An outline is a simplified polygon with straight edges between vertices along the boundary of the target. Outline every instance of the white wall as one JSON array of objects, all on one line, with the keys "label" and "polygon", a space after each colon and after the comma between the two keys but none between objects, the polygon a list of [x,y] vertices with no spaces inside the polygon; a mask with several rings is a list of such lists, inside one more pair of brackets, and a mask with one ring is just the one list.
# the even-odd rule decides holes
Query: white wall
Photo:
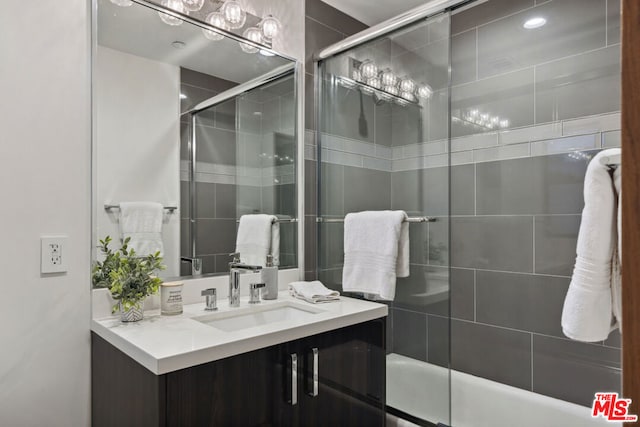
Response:
[{"label": "white wall", "polygon": [[[2,64],[0,68],[0,92],[4,96],[0,106],[0,198],[2,205],[0,216],[0,261],[2,302],[0,315],[0,425],[16,427],[27,426],[90,426],[90,420],[90,227],[90,156],[91,136],[90,132],[89,29],[89,2],[85,0],[66,0],[63,5],[59,2],[2,2],[0,17]],[[300,59],[304,53],[304,25],[303,0],[268,1],[286,13],[280,17],[288,27],[282,50]],[[41,276],[39,272],[41,234],[68,234],[68,273],[54,276]]]},{"label": "white wall", "polygon": [[[3,98],[0,104],[0,226],[0,296],[0,426],[86,426],[90,424],[90,337],[89,333],[90,309],[90,158],[89,3],[85,0],[68,0],[64,2],[2,2],[0,17],[1,38],[0,92]],[[63,253],[68,262],[68,274],[40,276],[40,235],[53,234],[68,234],[68,244]]]},{"label": "white wall", "polygon": [[[101,239],[108,235],[114,238],[115,247],[119,247],[117,239],[119,235],[118,223],[119,211],[106,212],[102,207],[105,202],[118,203],[122,201],[153,201],[168,205],[179,206],[179,197],[180,130],[179,126],[180,104],[180,73],[178,67],[98,46],[95,79],[96,126],[97,130],[96,159],[97,238]],[[164,259],[167,269],[163,274],[169,276],[179,276],[180,232],[180,213],[178,209],[171,214],[165,214],[163,227]]]}]

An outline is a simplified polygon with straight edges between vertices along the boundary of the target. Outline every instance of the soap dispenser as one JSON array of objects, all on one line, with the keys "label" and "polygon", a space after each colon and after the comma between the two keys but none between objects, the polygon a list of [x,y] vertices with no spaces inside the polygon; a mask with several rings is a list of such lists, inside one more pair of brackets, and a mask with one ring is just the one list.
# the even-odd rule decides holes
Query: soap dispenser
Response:
[{"label": "soap dispenser", "polygon": [[277,299],[278,293],[278,268],[273,263],[273,255],[267,255],[266,266],[262,268],[261,273],[261,277],[262,281],[265,285],[262,291],[262,298],[265,300],[270,300]]}]

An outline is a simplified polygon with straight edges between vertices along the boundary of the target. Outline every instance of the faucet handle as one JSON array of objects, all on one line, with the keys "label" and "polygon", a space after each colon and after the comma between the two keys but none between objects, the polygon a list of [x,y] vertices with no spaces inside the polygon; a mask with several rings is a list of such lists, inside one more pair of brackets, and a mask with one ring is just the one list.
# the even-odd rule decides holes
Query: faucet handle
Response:
[{"label": "faucet handle", "polygon": [[217,292],[216,288],[209,288],[201,291],[201,296],[205,296],[206,297],[205,310],[209,311],[213,311],[217,310]]},{"label": "faucet handle", "polygon": [[240,253],[238,252],[234,252],[229,254],[230,257],[234,257],[233,258],[231,262],[232,263],[240,263],[241,261],[240,257]]},{"label": "faucet handle", "polygon": [[260,289],[265,287],[267,285],[264,283],[252,283],[249,285],[250,295],[249,303],[252,304],[260,303]]}]

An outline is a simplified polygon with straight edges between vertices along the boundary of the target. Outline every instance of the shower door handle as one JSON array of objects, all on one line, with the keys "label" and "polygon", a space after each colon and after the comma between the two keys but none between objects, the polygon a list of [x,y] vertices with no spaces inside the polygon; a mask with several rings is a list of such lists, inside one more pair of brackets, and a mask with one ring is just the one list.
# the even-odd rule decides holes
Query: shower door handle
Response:
[{"label": "shower door handle", "polygon": [[311,371],[309,375],[311,379],[308,390],[308,395],[314,397],[318,396],[319,392],[319,348],[315,347],[311,349],[310,359],[311,357]]}]

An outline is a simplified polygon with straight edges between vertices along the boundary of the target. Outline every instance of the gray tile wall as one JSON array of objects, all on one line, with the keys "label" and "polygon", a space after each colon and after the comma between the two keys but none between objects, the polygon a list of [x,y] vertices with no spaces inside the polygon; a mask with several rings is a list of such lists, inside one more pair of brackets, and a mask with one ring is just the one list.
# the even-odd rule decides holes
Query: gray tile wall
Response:
[{"label": "gray tile wall", "polygon": [[[575,259],[575,249],[583,202],[583,182],[588,161],[607,140],[601,122],[620,119],[616,114],[582,117],[619,112],[620,69],[619,40],[609,28],[619,28],[618,1],[599,0],[554,0],[545,2],[492,0],[452,16],[453,49],[452,126],[452,151],[476,149],[473,164],[452,167],[450,263],[452,268],[451,287],[451,368],[590,407],[596,390],[620,390],[620,352],[617,332],[605,343],[578,343],[565,338],[560,327],[561,312]],[[455,120],[471,108],[508,118],[511,127],[527,127],[500,134]],[[510,144],[560,137],[555,143],[531,143],[530,151],[504,151]],[[545,16],[548,24],[537,30],[524,30],[521,25],[531,16]],[[615,135],[611,133],[611,145],[619,145]],[[485,149],[495,145],[491,139],[498,137],[497,148]],[[467,167],[467,175],[456,171]],[[454,139],[468,134],[474,137]],[[480,150],[489,157],[478,156]]]},{"label": "gray tile wall", "polygon": [[[181,186],[181,255],[191,256],[191,236],[189,230],[189,218],[195,218],[196,244],[196,256],[203,259],[203,273],[226,273],[228,269],[229,253],[235,249],[236,219],[243,214],[267,212],[297,217],[295,171],[292,161],[295,157],[293,106],[294,102],[294,88],[292,79],[287,79],[241,97],[223,103],[198,114],[196,121],[196,134],[198,139],[196,189],[197,211],[191,216],[187,169],[189,161],[188,150],[190,123],[185,118],[181,125],[181,159],[183,166]],[[183,111],[237,84],[186,69],[181,69],[182,106]],[[296,266],[297,229],[294,224],[281,224],[280,268]],[[181,274],[190,275],[190,264],[182,263]]]},{"label": "gray tile wall", "polygon": [[[367,28],[364,24],[319,0],[305,0],[305,50],[306,54],[305,69],[305,159],[305,218],[305,275],[307,279],[317,278],[317,229],[316,225],[317,205],[317,167],[315,137],[314,132],[316,128],[315,113],[316,94],[314,92],[314,77],[313,54],[325,47]],[[323,173],[323,179],[330,179],[335,185],[331,195],[337,201],[322,205],[328,206],[331,211],[340,213],[344,212],[343,196],[344,192],[344,166],[329,169],[327,173]],[[340,242],[340,254],[343,242]]]}]

